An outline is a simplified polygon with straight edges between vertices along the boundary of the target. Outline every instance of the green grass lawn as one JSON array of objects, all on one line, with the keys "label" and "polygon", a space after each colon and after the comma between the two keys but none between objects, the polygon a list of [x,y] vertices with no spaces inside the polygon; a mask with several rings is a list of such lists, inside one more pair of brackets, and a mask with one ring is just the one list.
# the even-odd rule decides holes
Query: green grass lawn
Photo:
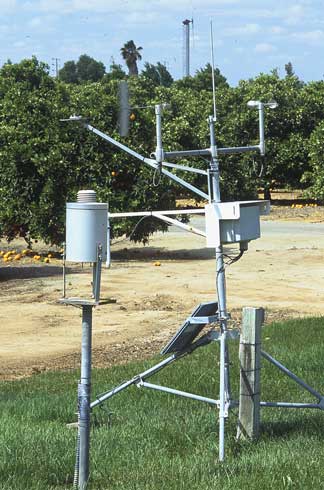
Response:
[{"label": "green grass lawn", "polygon": [[[239,443],[235,442],[237,417],[237,411],[232,411],[226,426],[226,463],[218,463],[218,414],[215,408],[203,403],[148,390],[131,387],[94,411],[91,438],[91,482],[88,489],[127,490],[198,490],[293,489],[324,489],[324,411],[262,408],[262,435],[257,443]],[[1,383],[0,454],[0,490],[72,489],[76,430],[67,428],[66,424],[75,420],[78,372],[41,374],[25,380]],[[311,318],[270,325],[263,330],[263,348],[291,369],[319,391],[324,393],[324,318]],[[214,343],[171,366],[152,378],[152,381],[218,399],[218,345]],[[315,401],[309,395],[268,363],[263,360],[262,379],[262,399],[268,401]],[[149,361],[93,371],[93,397],[152,365],[158,358]],[[238,342],[231,341],[232,371],[232,387],[236,397],[238,390]]]}]

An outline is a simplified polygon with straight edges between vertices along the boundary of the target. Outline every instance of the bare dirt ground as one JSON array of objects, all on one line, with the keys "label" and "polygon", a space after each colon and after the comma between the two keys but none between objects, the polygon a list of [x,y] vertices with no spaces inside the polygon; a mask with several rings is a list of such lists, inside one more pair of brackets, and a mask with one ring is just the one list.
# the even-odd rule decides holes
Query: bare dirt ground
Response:
[{"label": "bare dirt ground", "polygon": [[[165,344],[197,304],[215,299],[215,262],[212,250],[206,249],[203,237],[172,230],[168,233],[155,235],[146,247],[124,241],[113,245],[113,263],[111,269],[104,269],[102,276],[102,297],[105,301],[93,311],[93,364],[100,367],[154,355]],[[266,308],[268,321],[296,316],[324,314],[324,223],[324,209],[320,207],[276,207],[262,223],[262,237],[252,243],[243,258],[227,270],[228,307],[234,323],[238,323],[242,306],[262,306]],[[52,259],[50,264],[35,264],[31,258],[18,262],[0,263],[0,297],[1,309],[0,350],[1,356],[0,379],[16,379],[46,370],[75,368],[79,366],[81,318],[79,309],[58,304],[62,289],[61,263]],[[89,266],[77,266],[68,271],[68,296],[83,296],[90,291],[92,278]],[[8,249],[8,244],[2,242],[2,250]],[[23,247],[23,243],[14,243],[15,248]],[[203,226],[198,217],[195,226]],[[229,253],[236,254],[238,250],[228,249]]]}]

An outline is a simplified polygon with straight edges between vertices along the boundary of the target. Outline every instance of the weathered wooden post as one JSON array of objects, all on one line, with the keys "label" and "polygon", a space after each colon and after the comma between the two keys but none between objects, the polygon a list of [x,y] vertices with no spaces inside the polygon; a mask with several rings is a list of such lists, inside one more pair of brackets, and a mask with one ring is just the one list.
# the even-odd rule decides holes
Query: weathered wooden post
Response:
[{"label": "weathered wooden post", "polygon": [[242,326],[239,355],[240,363],[240,386],[239,409],[239,418],[237,435],[237,439],[247,439],[245,438],[255,439],[259,437],[260,419],[260,382],[261,360],[261,327],[264,321],[264,308],[243,307]]}]

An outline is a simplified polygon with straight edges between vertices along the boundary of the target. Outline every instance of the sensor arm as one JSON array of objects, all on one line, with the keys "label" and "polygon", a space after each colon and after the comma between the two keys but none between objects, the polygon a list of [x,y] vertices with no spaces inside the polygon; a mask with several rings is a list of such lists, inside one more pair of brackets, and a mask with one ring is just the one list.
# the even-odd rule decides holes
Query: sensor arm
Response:
[{"label": "sensor arm", "polygon": [[[84,122],[84,127],[91,132],[104,139],[113,145],[124,151],[133,157],[137,159],[146,164],[152,168],[157,169],[159,168],[159,164],[155,160],[145,157],[114,139],[90,125],[90,124]],[[203,198],[208,200],[208,195],[199,189],[180,178],[174,174],[168,171],[161,167],[161,173],[165,175],[182,186],[186,188]]]},{"label": "sensor arm", "polygon": [[[207,149],[195,150],[173,151],[168,152],[164,152],[165,158],[172,158],[195,157],[211,157],[211,151],[208,147]],[[242,153],[252,151],[261,151],[261,147],[259,143],[259,145],[255,145],[240,147],[217,148],[217,154],[229,154]]]},{"label": "sensor arm", "polygon": [[[266,103],[251,100],[247,103],[248,107],[253,108],[257,108],[259,113],[259,145],[254,145],[239,147],[235,147],[217,148],[217,155],[243,153],[251,151],[259,151],[262,156],[264,156],[266,152],[265,143],[264,120],[264,111],[265,107],[272,109],[277,108],[278,104],[274,101]],[[195,157],[211,157],[212,153],[212,148],[205,148],[207,149],[195,150],[173,151],[168,152],[164,152],[165,158],[172,158]]]}]

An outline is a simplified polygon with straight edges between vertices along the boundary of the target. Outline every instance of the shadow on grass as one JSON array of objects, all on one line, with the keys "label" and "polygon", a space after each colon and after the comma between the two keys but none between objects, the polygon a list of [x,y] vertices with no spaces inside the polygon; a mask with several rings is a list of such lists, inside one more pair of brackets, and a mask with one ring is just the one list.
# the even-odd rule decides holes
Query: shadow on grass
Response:
[{"label": "shadow on grass", "polygon": [[321,440],[324,438],[324,431],[323,416],[319,413],[315,414],[314,410],[309,409],[303,418],[300,416],[294,420],[287,421],[265,422],[261,424],[261,438],[280,438],[297,434],[309,437],[315,437]]}]

